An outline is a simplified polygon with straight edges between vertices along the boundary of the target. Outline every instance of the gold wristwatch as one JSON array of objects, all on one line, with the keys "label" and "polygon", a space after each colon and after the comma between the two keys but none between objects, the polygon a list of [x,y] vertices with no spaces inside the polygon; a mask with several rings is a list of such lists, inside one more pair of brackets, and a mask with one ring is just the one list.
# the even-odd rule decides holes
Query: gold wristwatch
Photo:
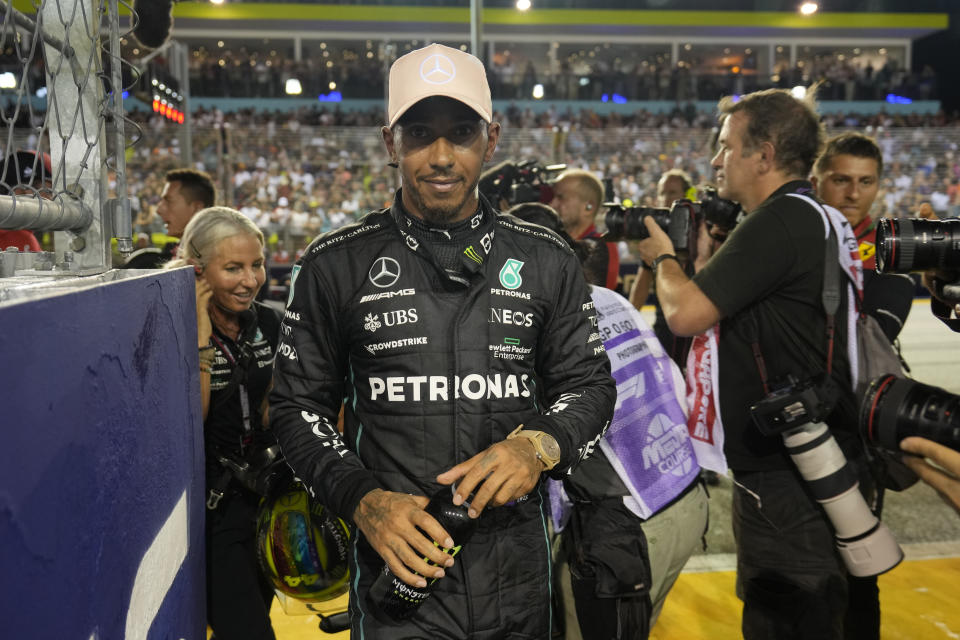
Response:
[{"label": "gold wristwatch", "polygon": [[549,470],[555,467],[559,461],[561,456],[561,450],[555,438],[546,432],[534,430],[525,430],[522,423],[512,432],[507,437],[508,440],[520,437],[530,440],[534,446],[537,458],[545,465],[545,470]]}]

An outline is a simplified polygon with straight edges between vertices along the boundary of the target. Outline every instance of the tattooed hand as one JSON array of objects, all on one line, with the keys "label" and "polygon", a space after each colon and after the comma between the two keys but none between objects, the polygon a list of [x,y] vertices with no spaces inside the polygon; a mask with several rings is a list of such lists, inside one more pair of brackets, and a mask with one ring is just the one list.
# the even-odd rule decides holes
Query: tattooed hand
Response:
[{"label": "tattooed hand", "polygon": [[537,457],[533,444],[525,437],[498,442],[464,462],[457,465],[437,477],[439,483],[449,485],[459,481],[453,503],[459,505],[476,490],[475,496],[470,502],[469,517],[476,518],[487,505],[500,506],[525,495],[533,489],[545,467]]},{"label": "tattooed hand", "polygon": [[[426,497],[377,489],[366,494],[361,500],[353,515],[354,522],[374,549],[384,560],[395,575],[410,586],[424,587],[427,583],[424,576],[442,578],[445,574],[442,567],[451,567],[454,563],[453,558],[442,551],[440,547],[451,547],[455,544],[440,524],[424,510],[429,501]],[[431,560],[438,566],[429,565],[424,558]]]}]

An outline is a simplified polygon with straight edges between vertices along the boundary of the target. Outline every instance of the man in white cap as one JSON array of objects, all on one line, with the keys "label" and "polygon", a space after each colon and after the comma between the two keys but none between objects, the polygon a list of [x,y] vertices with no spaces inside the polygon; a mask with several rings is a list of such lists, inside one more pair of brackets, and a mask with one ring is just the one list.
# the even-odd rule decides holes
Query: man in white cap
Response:
[{"label": "man in white cap", "polygon": [[[547,230],[498,213],[477,191],[482,165],[492,158],[499,136],[483,64],[469,53],[433,44],[399,58],[390,70],[388,124],[380,131],[392,166],[398,167],[402,183],[392,206],[316,239],[295,266],[275,368],[270,417],[287,460],[316,499],[356,527],[352,539],[350,608],[353,638],[551,638],[550,560],[544,475],[559,479],[591,452],[609,422],[616,393],[590,295],[576,258],[563,241]],[[426,509],[430,495],[446,509],[464,509],[476,529],[472,536],[445,528]],[[384,590],[370,589],[385,566]],[[344,430],[336,429],[341,403],[344,407]]]}]

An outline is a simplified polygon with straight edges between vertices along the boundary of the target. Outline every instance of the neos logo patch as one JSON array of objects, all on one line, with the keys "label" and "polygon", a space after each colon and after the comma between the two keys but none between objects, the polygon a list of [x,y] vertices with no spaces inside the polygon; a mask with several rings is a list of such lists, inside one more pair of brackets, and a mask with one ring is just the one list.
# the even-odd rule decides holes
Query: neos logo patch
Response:
[{"label": "neos logo patch", "polygon": [[438,85],[446,84],[452,81],[456,76],[456,68],[454,64],[447,56],[438,53],[430,56],[422,63],[419,70],[421,79],[429,84]]},{"label": "neos logo patch", "polygon": [[509,257],[504,264],[499,273],[499,279],[502,286],[509,290],[514,290],[520,287],[522,283],[522,279],[520,271],[524,265],[524,262]]},{"label": "neos logo patch", "polygon": [[399,264],[395,259],[388,257],[381,257],[376,260],[371,267],[368,273],[369,280],[376,286],[380,288],[385,288],[393,286],[399,278],[400,274],[400,268]]},{"label": "neos logo patch", "polygon": [[489,322],[495,324],[511,325],[529,327],[533,326],[533,314],[504,308],[491,308]]}]

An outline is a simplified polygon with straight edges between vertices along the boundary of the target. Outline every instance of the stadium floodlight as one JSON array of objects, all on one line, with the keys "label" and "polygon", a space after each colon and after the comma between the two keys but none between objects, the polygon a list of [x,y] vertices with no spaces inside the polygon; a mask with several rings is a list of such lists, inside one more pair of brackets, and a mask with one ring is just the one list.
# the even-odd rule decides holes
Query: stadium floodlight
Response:
[{"label": "stadium floodlight", "polygon": [[17,82],[16,77],[13,73],[9,72],[0,73],[0,89],[15,89],[17,86]]},{"label": "stadium floodlight", "polygon": [[531,0],[517,0],[515,7],[520,11],[525,11],[529,10],[532,6]]},{"label": "stadium floodlight", "polygon": [[812,15],[818,11],[819,7],[818,3],[814,2],[805,2],[800,5],[799,10],[800,13],[807,16]]},{"label": "stadium floodlight", "polygon": [[296,78],[290,78],[286,80],[285,87],[285,91],[287,95],[300,95],[302,92],[302,86],[300,81]]},{"label": "stadium floodlight", "polygon": [[210,0],[211,4],[217,5],[221,5],[223,4],[225,0]]},{"label": "stadium floodlight", "polygon": [[807,91],[807,87],[800,85],[791,88],[790,92],[792,96],[799,100],[803,100],[805,98]]},{"label": "stadium floodlight", "polygon": [[542,84],[535,84],[532,90],[532,97],[538,100],[544,98],[544,88]]}]

